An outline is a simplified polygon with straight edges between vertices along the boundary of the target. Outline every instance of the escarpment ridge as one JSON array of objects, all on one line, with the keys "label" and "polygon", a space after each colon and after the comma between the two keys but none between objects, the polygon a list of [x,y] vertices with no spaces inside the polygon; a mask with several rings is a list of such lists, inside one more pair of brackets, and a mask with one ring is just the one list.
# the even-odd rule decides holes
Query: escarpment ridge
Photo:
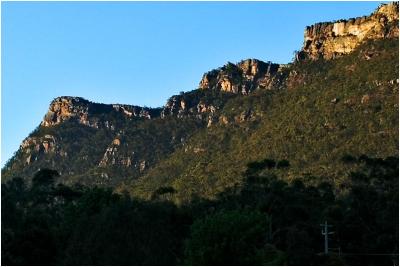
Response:
[{"label": "escarpment ridge", "polygon": [[81,124],[96,128],[98,128],[102,126],[109,127],[109,126],[97,118],[96,114],[108,113],[113,112],[119,115],[127,117],[136,117],[149,119],[153,116],[158,116],[161,110],[131,105],[112,104],[106,104],[94,103],[80,97],[62,96],[54,99],[50,104],[48,111],[44,117],[41,126],[48,127],[56,125],[70,119],[77,119]]},{"label": "escarpment ridge", "polygon": [[[312,100],[306,93],[296,102],[278,100],[271,95],[298,90],[314,82],[314,86],[306,90],[318,90],[321,95],[326,93],[319,85],[330,86],[337,81],[326,77],[316,85],[312,78],[324,71],[318,64],[327,68],[336,61],[345,58],[354,52],[358,55],[345,63],[340,71],[334,70],[338,77],[351,78],[345,75],[354,75],[360,62],[362,66],[381,60],[386,62],[391,58],[383,58],[383,54],[396,53],[378,46],[368,45],[369,41],[388,41],[391,46],[398,35],[398,2],[381,5],[372,15],[359,18],[313,25],[306,28],[304,46],[291,64],[278,64],[253,58],[234,63],[229,62],[223,66],[205,73],[201,78],[197,89],[171,96],[163,107],[153,108],[122,104],[108,104],[94,103],[81,97],[67,96],[58,97],[51,101],[48,110],[39,126],[24,140],[15,155],[2,170],[4,179],[19,175],[28,177],[40,168],[51,168],[59,171],[64,182],[79,182],[95,185],[117,186],[123,181],[141,179],[151,170],[177,153],[179,158],[191,154],[191,160],[200,162],[184,175],[185,179],[203,168],[214,154],[223,155],[229,148],[217,149],[219,145],[232,145],[240,139],[252,139],[250,132],[266,121],[271,121],[271,116],[284,117],[284,112],[270,113],[269,107],[274,105],[284,110],[286,105],[303,105],[296,113],[306,112],[324,101],[319,98]],[[323,108],[347,108],[369,114],[364,108],[370,106],[379,111],[387,108],[387,104],[377,103],[393,92],[374,91],[377,86],[393,88],[398,84],[397,78],[388,75],[369,81],[370,77],[364,77],[367,66],[359,76],[357,82],[349,82],[351,90],[343,97],[331,92],[328,106]],[[287,119],[276,124],[298,123],[293,129],[280,131],[278,135],[287,136],[295,132],[300,141],[304,132],[323,131],[322,136],[349,128],[342,123],[333,123],[324,117],[310,130],[304,126],[310,118],[294,121]],[[212,141],[201,135],[214,131],[225,132],[226,136],[237,134],[234,138],[211,145]],[[157,175],[161,175],[179,169],[180,160],[176,160]],[[228,159],[244,154],[246,158],[239,161],[242,165],[251,155],[240,150],[227,155]],[[269,132],[278,126],[274,125],[266,129],[259,144],[271,139]],[[359,133],[349,130],[339,138],[345,139]],[[220,169],[205,168],[211,176]],[[384,129],[378,131],[382,136],[391,131]],[[344,91],[349,85],[345,84],[337,87]],[[365,45],[364,51],[357,51],[358,47]],[[288,149],[284,155],[289,157],[292,152]],[[357,91],[364,94],[349,97]],[[317,110],[312,116],[321,116]],[[387,73],[395,66],[388,66]],[[384,121],[384,117],[379,117],[379,121]],[[279,140],[282,144],[286,144],[284,140]],[[226,167],[227,172],[233,168]]]},{"label": "escarpment ridge", "polygon": [[[380,5],[371,15],[339,21],[318,23],[306,27],[304,34],[304,44],[302,48],[296,55],[296,61],[307,60],[315,60],[320,58],[333,59],[349,53],[365,41],[371,39],[394,38],[399,37],[399,2],[392,2],[387,4]],[[127,117],[152,119],[150,118],[164,117],[169,114],[179,115],[204,111],[201,107],[204,103],[191,101],[175,95],[169,99],[163,108],[150,108],[131,105],[114,104],[110,105],[94,103],[79,97],[58,97],[51,102],[49,109],[41,124],[46,127],[58,124],[72,118],[78,119],[82,124],[98,128],[102,122],[90,115],[105,112],[115,111]],[[287,71],[290,64],[278,64],[255,59],[246,59],[235,64],[230,62],[223,66],[205,73],[199,83],[198,90],[213,90],[242,95],[246,95],[256,90],[263,89],[269,90],[284,88],[286,83],[295,75]]]}]

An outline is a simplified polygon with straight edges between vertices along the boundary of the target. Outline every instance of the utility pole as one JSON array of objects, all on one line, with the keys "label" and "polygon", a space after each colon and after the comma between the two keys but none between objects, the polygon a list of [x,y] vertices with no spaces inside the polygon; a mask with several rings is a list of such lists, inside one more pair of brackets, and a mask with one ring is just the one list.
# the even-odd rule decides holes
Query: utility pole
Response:
[{"label": "utility pole", "polygon": [[322,236],[323,234],[325,238],[325,247],[324,254],[328,254],[329,250],[328,237],[328,235],[335,233],[333,232],[328,232],[328,227],[332,227],[332,225],[328,225],[326,220],[324,224],[320,224],[321,228],[322,226],[323,228],[321,232]]}]

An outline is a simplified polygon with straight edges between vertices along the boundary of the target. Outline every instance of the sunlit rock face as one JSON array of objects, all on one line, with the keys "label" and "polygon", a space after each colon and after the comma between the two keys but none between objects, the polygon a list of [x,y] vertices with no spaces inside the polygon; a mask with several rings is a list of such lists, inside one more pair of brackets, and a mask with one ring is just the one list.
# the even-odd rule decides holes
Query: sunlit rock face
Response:
[{"label": "sunlit rock face", "polygon": [[314,60],[319,58],[332,59],[352,51],[359,45],[366,40],[371,39],[390,38],[399,36],[399,29],[398,25],[399,17],[399,5],[397,1],[389,4],[382,5],[373,13],[369,16],[366,16],[333,22],[327,22],[319,23],[306,27],[304,35],[304,44],[302,49],[297,55],[297,60],[308,59]]},{"label": "sunlit rock face", "polygon": [[219,90],[232,93],[245,95],[259,88],[269,89],[276,88],[281,82],[283,78],[282,69],[286,66],[254,59],[247,59],[235,64],[229,62],[224,66],[218,69],[213,70],[204,74],[199,84],[199,89],[210,89]]},{"label": "sunlit rock face", "polygon": [[106,149],[104,153],[102,158],[98,164],[98,167],[105,167],[114,165],[128,168],[133,166],[136,167],[138,166],[138,163],[135,163],[134,160],[136,156],[134,151],[126,150],[122,149],[124,145],[127,146],[127,142],[122,140],[123,138],[122,137],[118,135]]},{"label": "sunlit rock face", "polygon": [[47,134],[39,137],[28,137],[22,142],[20,146],[20,150],[22,153],[25,165],[30,165],[32,162],[37,160],[47,154],[58,155],[62,157],[67,156],[67,153],[60,148],[58,144],[58,140],[52,135]]},{"label": "sunlit rock face", "polygon": [[88,124],[88,117],[89,101],[82,98],[76,97],[58,97],[51,102],[49,109],[44,118],[41,125],[46,127],[58,124],[73,117],[77,117],[84,124]]},{"label": "sunlit rock face", "polygon": [[124,118],[130,118],[137,117],[151,120],[152,116],[159,115],[159,110],[149,108],[130,105],[112,104],[114,105],[94,103],[79,97],[62,96],[56,98],[51,102],[48,110],[41,123],[42,126],[47,127],[54,126],[70,119],[75,119],[81,124],[91,127],[97,128],[102,127],[112,129],[115,127],[108,121],[99,119],[98,114],[110,113],[113,112]]}]

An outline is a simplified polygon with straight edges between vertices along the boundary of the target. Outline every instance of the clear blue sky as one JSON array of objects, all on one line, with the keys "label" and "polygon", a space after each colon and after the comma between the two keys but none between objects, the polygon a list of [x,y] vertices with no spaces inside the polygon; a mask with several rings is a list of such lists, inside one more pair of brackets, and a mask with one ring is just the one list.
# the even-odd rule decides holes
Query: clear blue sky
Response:
[{"label": "clear blue sky", "polygon": [[1,2],[1,53],[2,75],[1,90],[2,96],[1,115],[2,137],[1,158],[2,166],[18,148],[23,139],[39,124],[53,98],[63,95],[80,96],[96,102],[144,105],[153,107],[162,106],[170,95],[195,89],[204,72],[222,65],[228,61],[236,62],[242,59],[253,58],[280,63],[290,63],[294,51],[301,48],[305,26],[318,22],[368,15],[378,6],[379,2],[177,2],[168,3],[147,2]]}]

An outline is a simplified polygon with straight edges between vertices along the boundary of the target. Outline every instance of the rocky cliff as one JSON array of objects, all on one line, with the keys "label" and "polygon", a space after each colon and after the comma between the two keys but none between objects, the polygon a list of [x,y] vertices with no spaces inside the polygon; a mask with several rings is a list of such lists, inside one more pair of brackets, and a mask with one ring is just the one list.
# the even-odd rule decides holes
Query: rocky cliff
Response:
[{"label": "rocky cliff", "polygon": [[201,89],[210,89],[219,90],[232,93],[245,95],[259,88],[268,89],[276,88],[280,86],[284,78],[284,69],[286,65],[275,64],[270,62],[265,62],[255,59],[247,59],[235,64],[229,62],[224,66],[218,69],[215,69],[204,74],[200,82],[199,87]]},{"label": "rocky cliff", "polygon": [[399,36],[399,5],[398,1],[379,6],[376,11],[369,16],[366,16],[333,22],[318,23],[311,26],[306,27],[304,35],[304,44],[302,49],[297,55],[297,60],[308,59],[317,59],[321,58],[328,59],[332,59],[352,51],[364,41],[370,39],[390,38]]},{"label": "rocky cliff", "polygon": [[[323,71],[318,64],[323,65],[325,61],[318,62],[299,60],[294,64],[281,65],[254,59],[248,59],[235,63],[229,63],[220,68],[209,71],[203,75],[198,89],[172,96],[162,108],[149,108],[131,105],[94,103],[79,97],[62,96],[53,100],[41,124],[24,140],[16,154],[2,170],[3,177],[11,177],[16,175],[29,176],[38,169],[46,167],[59,170],[65,179],[99,185],[116,185],[123,179],[129,180],[140,177],[166,159],[176,150],[183,149],[185,155],[195,155],[199,158],[219,145],[210,146],[208,141],[203,143],[209,132],[218,131],[227,133],[244,130],[237,136],[238,140],[248,135],[250,130],[260,123],[283,115],[279,108],[286,106],[290,98],[283,100],[272,97],[286,92],[296,97],[300,88],[311,90],[310,84],[315,83],[316,73]],[[375,80],[365,84],[365,69],[371,70],[373,62],[388,62],[393,59],[388,54],[389,48],[379,48],[378,43],[397,43],[392,37],[398,37],[398,2],[381,6],[371,16],[332,23],[319,23],[306,29],[304,46],[297,59],[315,59],[320,58],[331,59],[352,52],[356,53],[358,57],[347,55],[346,69],[333,70],[338,74],[354,73],[358,67],[355,62],[364,64],[364,70],[359,72],[358,83],[349,84],[354,81],[349,78],[348,83],[338,86],[344,90],[348,87],[373,90],[375,83],[391,88],[398,85],[397,75],[378,76]],[[352,98],[338,95],[336,91],[329,95],[329,107],[339,107],[343,104],[346,109],[359,103],[365,106],[381,98],[368,91]],[[332,131],[342,128],[321,117],[320,127]],[[295,114],[307,111],[322,101],[318,100],[298,109]],[[324,77],[318,83],[327,86],[338,81]],[[274,116],[268,109],[274,102],[278,111]],[[303,103],[308,99],[305,93],[293,106]],[[304,126],[296,126],[292,132],[302,134]],[[192,138],[199,133],[207,133],[194,142]],[[363,41],[377,38],[373,45]],[[267,134],[260,144],[271,137]],[[307,122],[311,119],[306,117],[301,123]],[[383,106],[376,105],[376,110],[382,109]],[[393,64],[382,68],[391,67],[396,70]],[[356,90],[347,92],[352,95]],[[311,117],[317,116],[318,110]],[[359,44],[361,50],[356,50]]]},{"label": "rocky cliff", "polygon": [[98,115],[101,114],[114,112],[118,115],[128,118],[136,118],[134,117],[149,119],[153,116],[159,116],[160,110],[130,105],[125,105],[115,104],[111,105],[95,103],[89,101],[83,98],[79,97],[62,96],[54,99],[50,104],[49,109],[41,123],[42,126],[47,127],[56,125],[70,119],[74,119],[84,125],[96,128],[102,127],[113,128],[108,121],[101,120]]}]

